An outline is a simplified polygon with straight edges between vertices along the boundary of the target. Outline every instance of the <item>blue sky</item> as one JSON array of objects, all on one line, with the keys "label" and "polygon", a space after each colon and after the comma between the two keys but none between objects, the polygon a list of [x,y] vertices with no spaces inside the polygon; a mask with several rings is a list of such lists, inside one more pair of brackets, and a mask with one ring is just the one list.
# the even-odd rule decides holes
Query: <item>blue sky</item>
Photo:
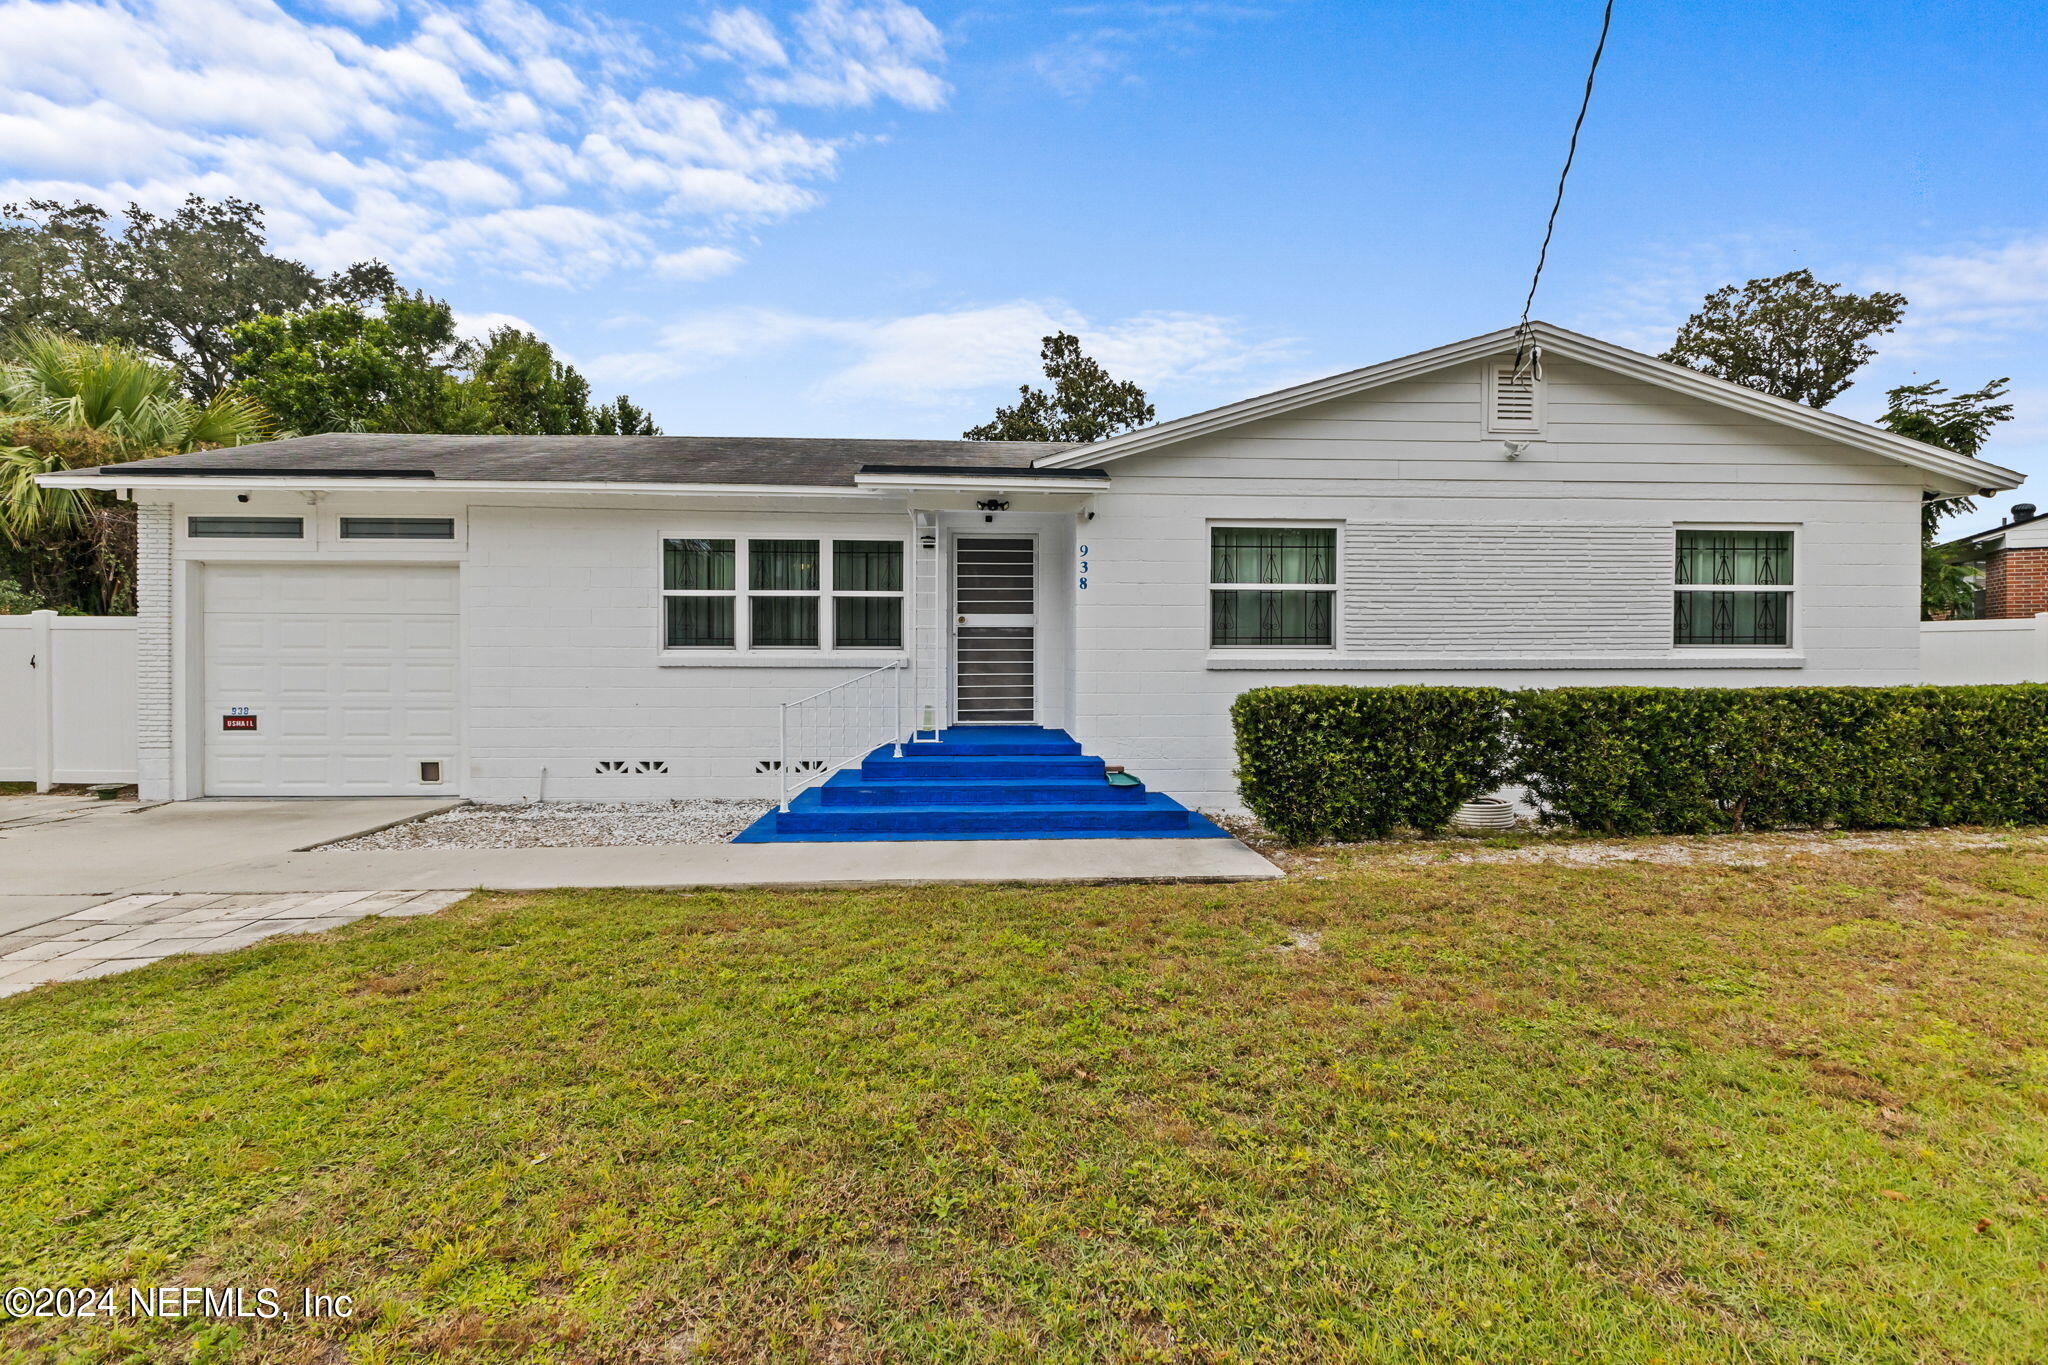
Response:
[{"label": "blue sky", "polygon": [[[377,254],[480,326],[517,318],[547,336],[606,392],[630,391],[673,433],[955,436],[1034,373],[1038,336],[1063,325],[1172,415],[1503,326],[1517,315],[1598,20],[1598,5],[1263,2],[1046,4],[815,0],[784,4],[453,5],[405,0],[0,0],[0,194],[173,204],[187,191],[242,194],[267,206],[278,247],[322,266]],[[1914,309],[1838,410],[1870,417],[1888,385],[1935,377],[1963,389],[2009,374],[2020,413],[1987,454],[2024,471],[2048,473],[2048,187],[2040,162],[2048,111],[2048,40],[2033,8],[2012,4],[1622,2],[1536,315],[1651,351],[1712,286],[1803,266],[1857,288],[1899,288]]]}]

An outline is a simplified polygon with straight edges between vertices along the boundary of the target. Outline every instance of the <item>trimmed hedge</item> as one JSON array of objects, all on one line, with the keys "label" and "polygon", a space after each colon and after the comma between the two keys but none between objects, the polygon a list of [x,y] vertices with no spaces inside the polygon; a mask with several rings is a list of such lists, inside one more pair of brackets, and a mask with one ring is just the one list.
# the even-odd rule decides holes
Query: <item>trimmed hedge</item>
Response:
[{"label": "trimmed hedge", "polygon": [[1524,784],[1545,821],[1618,834],[1689,833],[1798,827],[1882,828],[1964,824],[2048,823],[2048,684],[1806,688],[1573,687],[1509,693],[1487,688],[1301,686],[1247,691],[1234,706],[1243,801],[1270,829],[1291,842],[1380,837],[1403,825],[1426,831],[1441,829],[1460,803],[1510,780]]},{"label": "trimmed hedge", "polygon": [[1812,687],[1733,689],[1657,687],[1573,687],[1515,694],[1508,702],[1515,777],[1525,784],[1547,820],[1616,833],[1693,833],[1802,827],[1877,828],[2048,821],[2048,685],[2016,684],[1989,686]]},{"label": "trimmed hedge", "polygon": [[1443,827],[1461,803],[1498,785],[1506,768],[1504,692],[1496,688],[1404,686],[1356,687],[1307,685],[1256,689],[1240,694],[1233,706],[1242,799],[1267,828],[1289,842],[1348,841],[1386,836],[1402,825],[1429,831]]}]

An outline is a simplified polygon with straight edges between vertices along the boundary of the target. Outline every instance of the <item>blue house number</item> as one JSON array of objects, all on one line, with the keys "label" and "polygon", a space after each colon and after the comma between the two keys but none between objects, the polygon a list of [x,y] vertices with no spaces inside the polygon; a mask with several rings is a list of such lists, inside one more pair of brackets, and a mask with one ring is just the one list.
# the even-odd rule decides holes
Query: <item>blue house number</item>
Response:
[{"label": "blue house number", "polygon": [[1082,590],[1087,589],[1089,568],[1088,556],[1090,552],[1089,546],[1083,544],[1078,547],[1079,567],[1078,588]]}]

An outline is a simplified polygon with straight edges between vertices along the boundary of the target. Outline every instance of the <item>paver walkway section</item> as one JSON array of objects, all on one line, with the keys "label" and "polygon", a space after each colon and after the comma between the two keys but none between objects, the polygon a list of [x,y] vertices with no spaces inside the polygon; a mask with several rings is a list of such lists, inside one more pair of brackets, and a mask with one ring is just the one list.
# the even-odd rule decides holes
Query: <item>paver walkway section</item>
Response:
[{"label": "paver walkway section", "polygon": [[218,953],[249,946],[275,935],[332,929],[367,916],[399,917],[431,914],[463,898],[468,892],[357,892],[268,895],[171,894],[129,895],[0,936],[0,997],[49,982],[81,979],[124,971],[182,953]]}]

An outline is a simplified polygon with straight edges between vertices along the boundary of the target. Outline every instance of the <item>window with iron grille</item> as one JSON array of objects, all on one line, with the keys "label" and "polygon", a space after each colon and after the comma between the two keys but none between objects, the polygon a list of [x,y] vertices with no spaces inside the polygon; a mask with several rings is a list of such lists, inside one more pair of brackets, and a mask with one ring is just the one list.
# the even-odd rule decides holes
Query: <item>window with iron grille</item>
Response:
[{"label": "window with iron grille", "polygon": [[900,649],[903,639],[904,549],[901,541],[789,539],[665,539],[663,546],[664,643],[671,649],[756,649]]},{"label": "window with iron grille", "polygon": [[1791,618],[1795,591],[1794,532],[1782,530],[1720,529],[1679,529],[1676,534],[1674,597],[1674,644],[1681,647],[1787,647],[1791,641]]},{"label": "window with iron grille", "polygon": [[1330,648],[1334,642],[1337,544],[1335,527],[1216,526],[1211,528],[1211,643],[1213,647],[1263,647]]}]

